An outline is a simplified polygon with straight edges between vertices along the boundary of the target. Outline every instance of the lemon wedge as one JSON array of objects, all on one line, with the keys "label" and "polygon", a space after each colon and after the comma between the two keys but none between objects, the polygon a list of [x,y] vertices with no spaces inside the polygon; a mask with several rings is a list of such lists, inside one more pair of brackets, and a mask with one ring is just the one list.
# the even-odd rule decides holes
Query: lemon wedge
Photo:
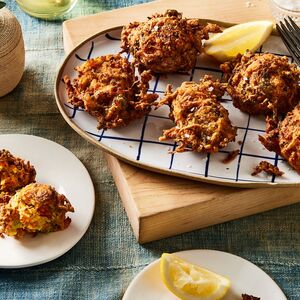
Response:
[{"label": "lemon wedge", "polygon": [[239,24],[226,29],[222,33],[214,34],[210,39],[205,42],[204,47],[204,51],[205,53],[214,57],[218,60],[222,62],[229,60],[233,58],[238,54],[244,54],[248,50],[255,51],[261,46],[271,33],[273,28],[273,22],[265,20],[266,21],[257,21]]},{"label": "lemon wedge", "polygon": [[162,280],[169,290],[179,298],[183,300],[219,300],[226,294],[230,286],[230,282],[227,278],[212,272],[201,267],[190,263],[172,254],[163,253],[160,262],[160,271]]}]

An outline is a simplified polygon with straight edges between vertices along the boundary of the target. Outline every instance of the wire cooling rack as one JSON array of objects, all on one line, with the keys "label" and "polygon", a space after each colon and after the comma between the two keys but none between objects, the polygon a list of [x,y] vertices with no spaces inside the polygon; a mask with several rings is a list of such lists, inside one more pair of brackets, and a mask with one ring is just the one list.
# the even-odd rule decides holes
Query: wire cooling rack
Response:
[{"label": "wire cooling rack", "polygon": [[[163,130],[175,126],[168,116],[169,108],[165,106],[151,112],[143,118],[132,122],[127,127],[107,130],[97,130],[97,120],[81,109],[77,109],[67,102],[67,96],[62,77],[67,74],[72,80],[78,75],[74,68],[90,58],[120,52],[120,29],[114,29],[100,34],[85,41],[69,54],[62,66],[57,78],[56,95],[59,108],[66,121],[82,136],[112,154],[128,162],[151,170],[219,184],[242,186],[247,182],[247,186],[269,186],[275,184],[281,185],[300,184],[300,177],[287,163],[284,159],[273,152],[267,151],[258,140],[258,135],[265,133],[265,118],[261,116],[252,116],[239,110],[233,106],[230,96],[226,93],[221,100],[223,105],[229,112],[229,116],[234,126],[238,128],[236,140],[218,153],[210,154],[204,154],[192,152],[176,153],[169,154],[178,146],[173,140],[161,141],[157,138],[162,135]],[[223,75],[214,61],[208,59],[199,58],[194,68],[189,72],[184,74],[180,73],[163,75],[157,75],[150,83],[149,93],[157,93],[162,98],[167,84],[172,84],[175,90],[184,81],[197,81],[205,75],[210,75],[221,80]],[[280,38],[272,35],[257,52],[269,52],[281,56],[288,56],[291,62],[292,59]],[[262,173],[253,177],[251,174],[255,166],[262,160],[267,161],[279,167],[285,173],[281,178]],[[232,150],[239,150],[239,155],[232,161],[226,164],[222,162]]]}]

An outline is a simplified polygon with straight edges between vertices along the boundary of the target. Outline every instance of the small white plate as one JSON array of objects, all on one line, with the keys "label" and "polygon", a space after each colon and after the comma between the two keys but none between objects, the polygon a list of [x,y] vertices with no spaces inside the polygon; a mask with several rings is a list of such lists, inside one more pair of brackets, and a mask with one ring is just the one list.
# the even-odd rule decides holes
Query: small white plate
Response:
[{"label": "small white plate", "polygon": [[[231,287],[228,293],[222,300],[241,300],[241,294],[245,293],[251,295],[258,297],[262,300],[272,299],[273,300],[288,300],[276,283],[262,270],[250,262],[240,257],[224,252],[212,250],[189,250],[175,253],[178,256],[190,262],[201,266],[227,277],[231,280]],[[164,300],[174,300],[178,299],[166,288],[161,280],[159,267],[160,261],[159,259],[149,265],[134,278],[124,295],[123,300],[151,300],[155,299]]]},{"label": "small white plate", "polygon": [[83,164],[79,161],[77,157],[68,150],[62,146],[49,140],[35,136],[16,134],[10,134],[6,135],[0,135],[0,149],[8,149],[12,154],[30,162],[35,167],[37,174],[36,181],[40,183],[45,183],[54,187],[56,191],[66,196],[74,207],[75,212],[67,214],[72,220],[70,226],[66,229],[62,231],[46,234],[39,234],[35,237],[27,236],[20,240],[17,240],[11,237],[0,238],[0,247],[1,251],[0,260],[0,268],[19,268],[32,266],[48,262],[64,254],[76,244],[82,237],[88,228],[93,215],[95,203],[94,187],[91,179]]}]

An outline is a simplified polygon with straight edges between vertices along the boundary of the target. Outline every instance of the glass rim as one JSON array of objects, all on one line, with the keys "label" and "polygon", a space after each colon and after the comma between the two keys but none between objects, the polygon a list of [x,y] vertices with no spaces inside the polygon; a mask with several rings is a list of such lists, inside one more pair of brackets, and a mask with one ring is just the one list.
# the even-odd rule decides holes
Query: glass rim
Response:
[{"label": "glass rim", "polygon": [[290,9],[280,6],[276,0],[268,0],[271,2],[277,7],[282,10],[287,11],[294,13],[299,13],[300,15],[300,10],[294,10]]}]

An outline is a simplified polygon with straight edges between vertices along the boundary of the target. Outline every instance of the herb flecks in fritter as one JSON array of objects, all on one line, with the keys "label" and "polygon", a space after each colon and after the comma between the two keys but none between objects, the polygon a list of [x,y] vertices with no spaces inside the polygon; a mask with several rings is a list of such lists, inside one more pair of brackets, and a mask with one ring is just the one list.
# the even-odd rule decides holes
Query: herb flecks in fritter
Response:
[{"label": "herb flecks in fritter", "polygon": [[300,102],[293,110],[286,115],[284,119],[277,124],[275,119],[269,118],[267,120],[267,127],[265,136],[259,136],[259,139],[262,143],[268,150],[273,151],[285,158],[290,165],[300,174]]},{"label": "herb flecks in fritter", "polygon": [[138,65],[140,70],[150,70],[156,73],[166,73],[180,71],[187,71],[193,68],[196,62],[197,56],[202,50],[202,40],[209,38],[209,32],[221,32],[220,27],[214,24],[208,24],[204,27],[198,19],[187,19],[182,17],[182,14],[174,10],[167,10],[165,14],[156,14],[150,17],[144,22],[134,22],[124,27],[121,36],[121,47],[125,52],[129,52],[134,56],[136,64]]},{"label": "herb flecks in fritter", "polygon": [[153,93],[147,93],[149,85],[148,84],[152,77],[149,72],[143,72],[139,81],[135,74],[135,68],[127,59],[118,54],[98,57],[89,60],[75,69],[79,72],[78,77],[72,81],[66,76],[63,78],[67,88],[68,97],[68,101],[76,107],[81,107],[91,115],[97,118],[98,122],[98,128],[108,129],[120,127],[128,125],[132,121],[138,119],[149,113],[153,102],[157,99],[158,95]]},{"label": "herb flecks in fritter", "polygon": [[170,85],[166,93],[166,97],[160,102],[159,106],[166,104],[170,107],[170,118],[175,122],[176,126],[168,130],[164,130],[163,135],[160,140],[174,139],[180,145],[176,148],[176,152],[181,152],[189,150],[200,152],[205,152],[210,153],[217,152],[222,148],[226,147],[228,143],[235,140],[237,128],[232,126],[229,117],[228,111],[218,102],[218,98],[222,96],[226,86],[218,81],[213,81],[210,76],[205,76],[198,84],[194,82],[183,82],[181,86],[173,93]]},{"label": "herb flecks in fritter", "polygon": [[25,162],[23,159],[13,156],[9,151],[5,150],[1,150],[0,153],[0,203],[7,203],[12,195],[19,189],[25,186],[30,183],[35,182],[36,171],[33,166],[29,162]]},{"label": "herb flecks in fritter", "polygon": [[74,212],[74,209],[66,197],[56,192],[55,189],[48,185],[44,184],[32,183],[21,189],[12,197],[8,203],[0,207],[0,235],[4,234],[18,238],[20,238],[27,233],[35,234],[40,233],[47,233],[62,230],[68,227],[71,222],[70,218],[65,216],[67,212]]},{"label": "herb flecks in fritter", "polygon": [[261,54],[248,52],[243,55],[239,55],[233,60],[221,65],[221,70],[228,76],[228,83],[227,92],[232,97],[233,105],[241,110],[250,114],[266,114],[276,116],[290,111],[299,102],[300,89],[298,83],[300,79],[300,71],[295,64],[290,64],[287,57],[281,57],[268,53]]}]

